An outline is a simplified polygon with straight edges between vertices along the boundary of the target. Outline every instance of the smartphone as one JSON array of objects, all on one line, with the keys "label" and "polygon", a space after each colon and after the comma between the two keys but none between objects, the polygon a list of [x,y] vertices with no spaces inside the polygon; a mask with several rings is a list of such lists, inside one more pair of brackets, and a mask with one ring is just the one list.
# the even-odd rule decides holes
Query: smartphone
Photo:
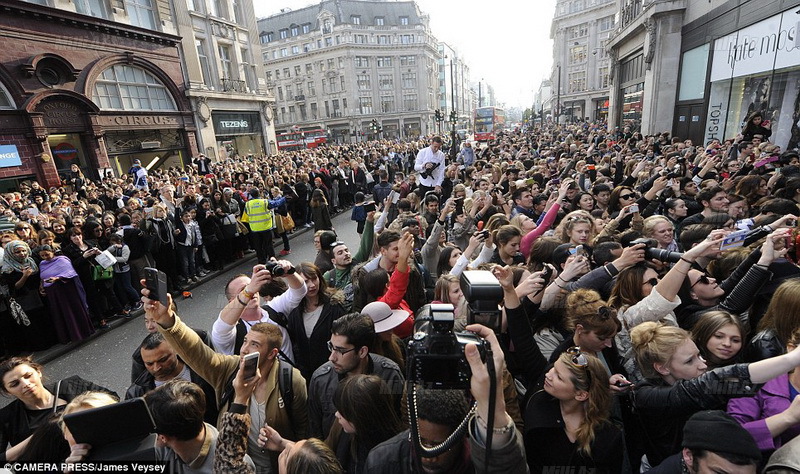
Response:
[{"label": "smartphone", "polygon": [[788,227],[796,227],[797,223],[797,220],[793,219],[790,219],[786,221],[785,225]]},{"label": "smartphone", "polygon": [[548,264],[544,264],[544,267],[541,276],[545,281],[545,283],[549,283],[550,279],[551,279],[554,272],[554,268],[550,265]]},{"label": "smartphone", "polygon": [[623,388],[633,386],[634,384],[633,382],[625,381],[620,381],[622,380],[615,382],[615,386]]},{"label": "smartphone", "polygon": [[375,202],[371,202],[364,204],[364,211],[367,213],[372,212],[376,210],[376,206]]},{"label": "smartphone", "polygon": [[400,198],[400,193],[394,192],[394,194],[392,197],[392,203],[396,205]]},{"label": "smartphone", "polygon": [[489,237],[489,231],[487,230],[483,230],[476,232],[476,235],[479,235],[486,239]]},{"label": "smartphone", "polygon": [[629,207],[629,211],[631,214],[636,213],[638,213],[640,210],[638,204],[634,204]]},{"label": "smartphone", "polygon": [[244,356],[243,376],[245,380],[255,377],[259,361],[259,355],[258,351]]},{"label": "smartphone", "polygon": [[477,224],[477,228],[479,231],[483,230],[484,225],[484,221],[479,221]]},{"label": "smartphone", "polygon": [[167,287],[167,277],[165,273],[155,268],[146,267],[144,268],[145,282],[145,287],[150,291],[149,298],[152,300],[157,300],[166,307],[168,303],[167,294],[168,294]]}]

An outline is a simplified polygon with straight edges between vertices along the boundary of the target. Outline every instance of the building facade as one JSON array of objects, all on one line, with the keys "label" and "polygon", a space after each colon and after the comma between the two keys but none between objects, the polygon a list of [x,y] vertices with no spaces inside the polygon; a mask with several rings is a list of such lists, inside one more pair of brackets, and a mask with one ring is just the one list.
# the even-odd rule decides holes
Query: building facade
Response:
[{"label": "building facade", "polygon": [[175,15],[178,34],[182,37],[181,50],[188,79],[186,93],[189,98],[198,128],[200,147],[207,156],[225,159],[238,155],[267,155],[276,151],[276,140],[273,119],[274,98],[268,94],[252,0],[190,0],[171,2]]},{"label": "building facade", "polygon": [[439,94],[439,102],[437,108],[443,112],[447,123],[442,123],[446,131],[450,129],[451,110],[456,110],[456,121],[455,126],[456,130],[468,128],[472,110],[470,98],[469,75],[469,68],[464,59],[458,52],[446,43],[439,43],[439,80],[438,84]]},{"label": "building facade", "polygon": [[0,51],[0,190],[16,188],[20,180],[35,179],[46,187],[60,185],[60,179],[75,163],[88,177],[96,178],[109,172],[119,175],[126,174],[134,158],[140,159],[145,166],[183,165],[196,151],[196,128],[189,104],[182,92],[185,86],[178,49],[180,37],[176,36],[168,2],[157,0],[89,0],[83,1],[43,0],[37,4],[8,0],[0,0],[0,41],[4,46]]},{"label": "building facade", "polygon": [[325,0],[316,5],[293,11],[285,11],[258,21],[258,26],[268,88],[276,98],[275,113],[277,131],[325,129],[335,142],[348,142],[377,137],[369,126],[374,119],[382,128],[381,138],[410,138],[434,132],[434,111],[438,105],[439,63],[438,42],[430,30],[429,19],[414,2],[394,2],[339,0]]},{"label": "building facade", "polygon": [[551,26],[550,37],[554,40],[553,49],[553,68],[550,80],[554,87],[554,94],[556,101],[553,114],[561,123],[582,120],[603,120],[608,116],[609,82],[612,63],[606,43],[614,30],[617,7],[615,0],[558,0],[554,17]]}]

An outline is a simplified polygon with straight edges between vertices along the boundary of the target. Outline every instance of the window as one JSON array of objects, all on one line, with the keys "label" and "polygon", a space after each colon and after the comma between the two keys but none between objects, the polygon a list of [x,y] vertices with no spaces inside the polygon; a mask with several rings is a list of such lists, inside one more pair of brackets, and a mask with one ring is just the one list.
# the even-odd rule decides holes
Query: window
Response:
[{"label": "window", "polygon": [[372,97],[359,97],[359,112],[362,114],[373,114],[372,101]]},{"label": "window", "polygon": [[640,81],[644,76],[644,57],[642,52],[637,55],[620,63],[620,85],[635,81]]},{"label": "window", "polygon": [[363,68],[369,67],[369,57],[361,56],[356,56],[355,59],[355,66],[358,67],[365,67]]},{"label": "window", "polygon": [[599,80],[598,87],[602,89],[608,88],[610,84],[609,79],[609,67],[605,66],[598,69],[598,74]]},{"label": "window", "polygon": [[289,106],[289,119],[292,123],[296,122],[296,117],[295,106]]},{"label": "window", "polygon": [[366,44],[366,35],[359,34],[355,34],[357,35],[354,35],[354,42],[357,44]]},{"label": "window", "polygon": [[334,58],[328,58],[327,61],[327,66],[328,70],[333,70],[335,67],[335,62]]},{"label": "window", "polygon": [[279,33],[280,35],[280,39],[284,39],[288,38],[288,33],[289,33],[287,29],[281,29]]},{"label": "window", "polygon": [[304,105],[300,105],[299,108],[300,113],[300,117],[301,121],[306,121],[307,119],[307,115],[306,106]]},{"label": "window", "polygon": [[321,82],[322,86],[322,90],[323,94],[326,94],[328,90],[327,85],[327,81],[324,79],[322,79]]},{"label": "window", "polygon": [[328,89],[330,93],[333,93],[337,91],[337,89],[336,78],[329,78],[328,81]]},{"label": "window", "polygon": [[242,9],[242,0],[233,0],[233,21],[242,24],[246,21]]},{"label": "window", "polygon": [[585,62],[587,58],[587,49],[586,45],[577,45],[579,46],[574,46],[570,48],[570,64]]},{"label": "window", "polygon": [[380,97],[381,103],[381,113],[391,113],[395,111],[395,99],[393,95],[389,95]]},{"label": "window", "polygon": [[332,29],[332,24],[331,20],[327,19],[323,21],[323,34],[327,34],[331,33]]},{"label": "window", "polygon": [[132,25],[154,30],[156,30],[156,23],[155,12],[151,0],[126,0],[125,3],[131,24]]},{"label": "window", "polygon": [[402,88],[407,89],[416,89],[417,87],[416,73],[412,72],[413,73],[402,73],[401,78]]},{"label": "window", "polygon": [[375,17],[375,25],[378,26],[384,26],[385,22],[385,21],[384,17]]},{"label": "window", "polygon": [[241,54],[242,68],[247,86],[250,90],[256,90],[255,70],[254,66],[251,66],[251,62],[249,50],[246,48],[241,48],[240,51]]},{"label": "window", "polygon": [[272,80],[272,71],[267,71],[265,72],[266,76],[266,80],[269,82],[273,81]]},{"label": "window", "polygon": [[390,37],[389,35],[378,35],[377,39],[378,44],[385,45],[391,44]]},{"label": "window", "polygon": [[201,39],[196,39],[196,47],[201,69],[202,76],[203,82],[206,86],[212,86],[212,81],[211,72],[209,60],[206,51],[205,40]]},{"label": "window", "polygon": [[275,71],[275,75],[276,79],[281,79],[281,73],[279,69],[276,69]]},{"label": "window", "polygon": [[361,23],[361,17],[358,15],[351,15],[350,20],[351,18],[351,23],[354,25],[360,25]]},{"label": "window", "polygon": [[379,89],[384,90],[393,90],[393,75],[379,75]]},{"label": "window", "polygon": [[301,67],[300,65],[296,65],[295,67],[294,65],[294,72],[295,76],[300,76],[301,74]]},{"label": "window", "polygon": [[332,38],[330,37],[326,37],[325,40],[325,46],[328,47],[332,46],[333,45]]},{"label": "window", "polygon": [[311,24],[310,23],[306,23],[301,26],[303,35],[304,34],[308,34],[310,31]]},{"label": "window", "polygon": [[285,91],[285,93],[287,100],[292,100],[293,96],[293,92],[291,86],[286,86]]},{"label": "window", "polygon": [[610,15],[601,19],[599,22],[599,30],[602,31],[606,31],[614,28],[615,24],[615,19],[614,15]]},{"label": "window", "polygon": [[284,47],[280,49],[280,56],[281,58],[289,56],[288,55],[288,49]]},{"label": "window", "polygon": [[230,47],[226,45],[220,44],[218,46],[218,50],[223,78],[231,79],[235,79],[232,59]]},{"label": "window", "polygon": [[201,13],[205,10],[204,6],[205,2],[202,0],[187,0],[187,4],[189,11],[192,11]]},{"label": "window", "polygon": [[710,43],[707,43],[701,46],[685,52],[682,54],[681,71],[678,100],[686,100],[703,99],[705,92],[705,81],[707,70]]},{"label": "window", "polygon": [[343,69],[345,64],[344,57],[342,56],[338,56],[340,57],[337,57],[338,68],[341,69]]},{"label": "window", "polygon": [[358,89],[361,90],[370,90],[371,88],[371,80],[370,75],[366,74],[358,74],[357,77]]},{"label": "window", "polygon": [[0,109],[14,109],[15,105],[7,91],[4,86],[0,83]]},{"label": "window", "polygon": [[340,35],[336,35],[335,38],[335,44],[338,45],[342,43],[341,41],[341,37]]},{"label": "window", "polygon": [[313,66],[311,63],[307,63],[306,65],[305,63],[305,70],[307,74],[312,74],[313,72]]},{"label": "window", "polygon": [[586,71],[577,71],[579,72],[569,73],[567,78],[568,82],[568,91],[571,93],[578,92],[586,90]]},{"label": "window", "polygon": [[414,35],[412,34],[403,34],[405,35],[401,35],[401,44],[413,44],[414,42]]},{"label": "window", "polygon": [[224,0],[211,0],[211,15],[222,18],[227,18],[227,13],[226,6]]},{"label": "window", "polygon": [[378,57],[377,60],[377,66],[380,67],[392,67],[392,57],[388,56],[383,56],[385,57]]},{"label": "window", "polygon": [[340,117],[342,116],[341,111],[339,105],[339,101],[335,99],[331,101],[331,103],[333,111],[333,117]]},{"label": "window", "polygon": [[287,79],[291,77],[290,71],[288,67],[284,68],[283,69],[284,78],[288,78]]},{"label": "window", "polygon": [[110,19],[105,8],[104,2],[101,0],[75,0],[74,2],[77,13],[105,19]]},{"label": "window", "polygon": [[340,77],[340,87],[342,92],[344,92],[346,89],[346,83],[345,76],[343,75],[341,76]]},{"label": "window", "polygon": [[569,3],[569,13],[573,13],[581,11],[585,8],[585,0],[574,0]]},{"label": "window", "polygon": [[400,19],[400,25],[408,25],[409,23],[409,17],[405,16],[401,16]]},{"label": "window", "polygon": [[313,80],[312,80],[308,82],[308,94],[311,98],[312,97],[316,96],[315,88],[315,84]]},{"label": "window", "polygon": [[[574,39],[583,37],[588,35],[588,23],[584,23],[579,25],[573,26],[568,29],[568,35],[569,39]],[[613,16],[612,19],[613,21]]]},{"label": "window", "polygon": [[401,56],[400,58],[400,62],[401,66],[412,66],[416,65],[416,56]]},{"label": "window", "polygon": [[260,43],[262,44],[266,44],[272,41],[274,36],[273,32],[262,32],[260,35]]},{"label": "window", "polygon": [[283,92],[283,88],[279,86],[280,87],[277,87],[278,100],[284,101],[283,100],[284,95]]},{"label": "window", "polygon": [[307,52],[306,53],[310,51],[312,47],[312,44],[310,43],[305,43],[301,46],[303,47],[303,52]]},{"label": "window", "polygon": [[318,119],[318,106],[316,103],[312,103],[310,108],[311,110],[311,119],[314,120]]},{"label": "window", "polygon": [[149,72],[139,67],[128,65],[115,65],[103,71],[95,83],[93,100],[103,109],[130,110],[168,110],[173,111],[177,110],[174,102],[167,89],[159,79]]},{"label": "window", "polygon": [[418,99],[416,93],[403,93],[403,105],[405,111],[416,111],[418,108]]},{"label": "window", "polygon": [[291,49],[292,55],[296,55],[300,53],[300,49],[298,45],[295,45],[291,47]]},{"label": "window", "polygon": [[285,107],[281,107],[280,116],[280,121],[284,123],[285,123],[287,118],[286,113],[286,109]]},{"label": "window", "polygon": [[299,26],[295,25],[291,26],[291,35],[292,37],[300,35],[299,34]]}]

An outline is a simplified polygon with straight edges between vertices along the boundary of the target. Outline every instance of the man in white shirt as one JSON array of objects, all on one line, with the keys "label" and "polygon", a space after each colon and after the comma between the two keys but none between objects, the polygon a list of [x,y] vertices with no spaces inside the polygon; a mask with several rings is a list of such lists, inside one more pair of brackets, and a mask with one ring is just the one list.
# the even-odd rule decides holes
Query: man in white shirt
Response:
[{"label": "man in white shirt", "polygon": [[279,260],[277,268],[282,268],[286,273],[283,277],[289,287],[287,291],[266,303],[267,310],[261,307],[259,291],[263,286],[271,282],[273,275],[262,265],[256,265],[253,269],[252,278],[245,275],[238,275],[229,281],[224,290],[228,303],[220,313],[213,325],[211,336],[215,349],[222,354],[238,354],[244,337],[253,325],[262,322],[273,324],[280,328],[283,337],[281,352],[293,362],[294,358],[291,341],[285,328],[273,319],[269,313],[287,315],[300,304],[307,291],[304,279],[297,273],[288,273],[293,267],[289,261]]},{"label": "man in white shirt", "polygon": [[419,189],[420,197],[423,198],[427,192],[434,190],[437,194],[441,194],[441,186],[444,179],[445,165],[446,156],[440,150],[443,143],[441,137],[436,136],[432,138],[430,146],[425,148],[421,149],[417,155],[414,168],[419,174]]}]

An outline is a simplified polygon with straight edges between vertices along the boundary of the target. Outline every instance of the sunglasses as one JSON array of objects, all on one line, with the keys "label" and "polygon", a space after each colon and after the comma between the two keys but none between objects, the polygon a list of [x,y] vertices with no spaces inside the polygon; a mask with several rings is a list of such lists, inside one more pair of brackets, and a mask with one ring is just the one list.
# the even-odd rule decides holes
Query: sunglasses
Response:
[{"label": "sunglasses", "polygon": [[587,384],[590,388],[592,383],[592,378],[590,370],[588,367],[588,357],[584,354],[583,354],[578,346],[574,346],[567,349],[565,353],[570,354],[572,363],[578,366],[583,367],[586,373],[587,377]]},{"label": "sunglasses", "polygon": [[620,195],[620,199],[622,199],[626,200],[631,199],[635,197],[635,194],[631,193],[630,194]]},{"label": "sunglasses", "polygon": [[346,245],[345,242],[341,241],[335,241],[329,245],[329,249],[332,250],[336,247],[340,245]]},{"label": "sunglasses", "polygon": [[655,278],[655,277],[645,281],[644,283],[652,286],[655,287],[659,282],[658,278]]},{"label": "sunglasses", "polygon": [[700,277],[695,283],[690,286],[690,289],[693,289],[698,283],[709,284],[710,284],[710,280],[708,276],[704,274],[700,276]]}]

